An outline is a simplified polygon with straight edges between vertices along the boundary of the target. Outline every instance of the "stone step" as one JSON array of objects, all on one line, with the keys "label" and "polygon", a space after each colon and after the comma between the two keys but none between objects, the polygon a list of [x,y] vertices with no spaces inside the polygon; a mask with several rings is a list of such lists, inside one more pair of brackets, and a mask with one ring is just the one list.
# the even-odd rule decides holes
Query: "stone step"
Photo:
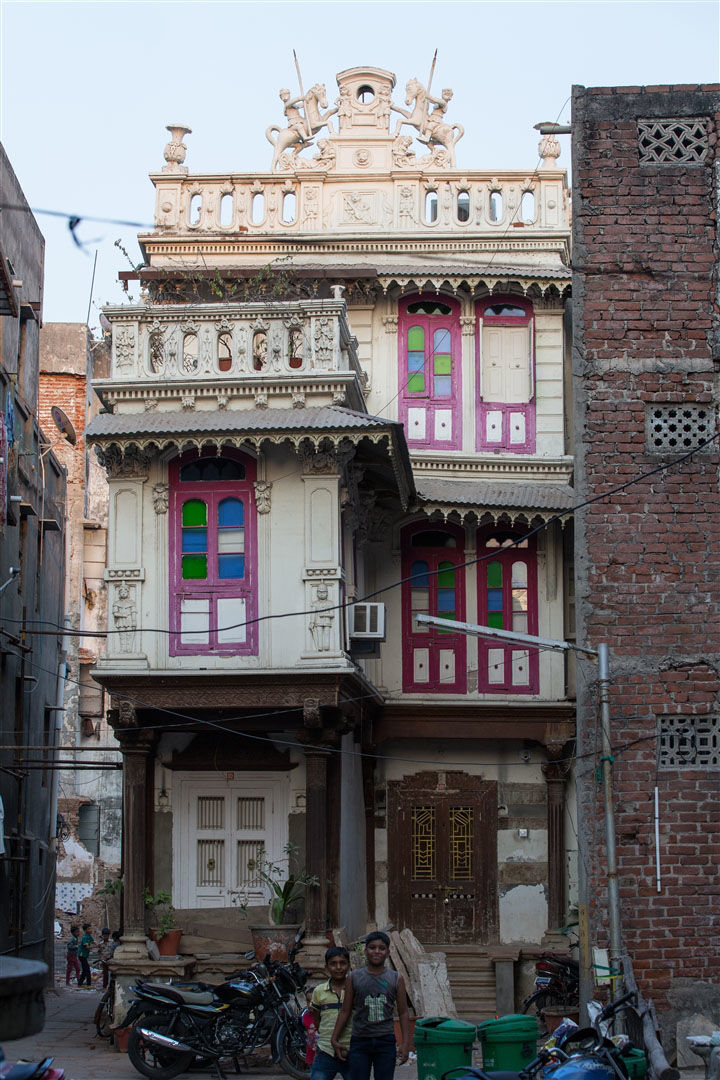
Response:
[{"label": "stone step", "polygon": [[493,1019],[496,1015],[496,992],[494,967],[485,949],[476,945],[460,945],[428,944],[424,946],[428,952],[435,951],[445,952],[449,979],[454,1001],[459,1018],[476,1024],[484,1020]]}]

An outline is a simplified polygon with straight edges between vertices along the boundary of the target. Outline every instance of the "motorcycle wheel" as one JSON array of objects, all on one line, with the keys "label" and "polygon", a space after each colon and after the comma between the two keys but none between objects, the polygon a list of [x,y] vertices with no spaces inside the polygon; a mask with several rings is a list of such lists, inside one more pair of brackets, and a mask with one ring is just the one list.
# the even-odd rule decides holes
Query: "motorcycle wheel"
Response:
[{"label": "motorcycle wheel", "polygon": [[186,1071],[196,1056],[191,1052],[180,1052],[155,1046],[143,1039],[139,1032],[139,1027],[147,1027],[161,1034],[171,1034],[173,1015],[160,1013],[142,1017],[132,1029],[128,1040],[128,1057],[138,1072],[152,1080],[170,1080]]},{"label": "motorcycle wheel", "polygon": [[283,1071],[297,1080],[309,1080],[311,1067],[306,1061],[306,1037],[304,1028],[299,1024],[291,1027],[284,1025],[279,1029],[276,1038],[275,1048],[277,1060]]}]

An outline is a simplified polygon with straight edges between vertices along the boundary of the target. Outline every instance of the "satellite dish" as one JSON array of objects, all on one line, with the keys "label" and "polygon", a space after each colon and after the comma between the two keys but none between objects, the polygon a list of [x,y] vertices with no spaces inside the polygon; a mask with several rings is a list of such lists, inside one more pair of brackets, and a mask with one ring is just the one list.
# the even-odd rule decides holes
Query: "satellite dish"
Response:
[{"label": "satellite dish", "polygon": [[100,325],[104,332],[109,332],[111,329],[111,324],[103,312],[100,312],[99,319]]},{"label": "satellite dish", "polygon": [[76,445],[77,438],[75,430],[71,422],[64,412],[58,406],[52,406],[51,411],[52,418],[61,435],[72,445]]}]

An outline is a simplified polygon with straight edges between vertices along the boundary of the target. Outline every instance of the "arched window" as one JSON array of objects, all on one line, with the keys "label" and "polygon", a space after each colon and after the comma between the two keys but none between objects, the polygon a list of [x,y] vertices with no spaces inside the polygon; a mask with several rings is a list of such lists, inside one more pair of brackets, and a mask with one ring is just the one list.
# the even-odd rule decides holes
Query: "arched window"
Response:
[{"label": "arched window", "polygon": [[431,693],[463,693],[466,689],[466,639],[464,635],[417,623],[416,615],[425,614],[461,621],[465,619],[465,572],[461,565],[464,561],[463,531],[455,526],[434,527],[421,522],[404,529],[402,540],[403,582],[403,687],[406,692],[419,691]]},{"label": "arched window", "polygon": [[479,405],[477,411],[477,446],[479,450],[504,449],[520,453],[530,453],[535,451],[534,323],[532,304],[524,298],[510,295],[487,297],[477,305],[477,331],[476,335]]},{"label": "arched window", "polygon": [[236,452],[229,451],[221,456],[209,454],[198,457],[190,451],[170,464],[171,506],[171,570],[170,579],[171,655],[196,654],[251,654],[257,652],[257,635],[253,620],[257,611],[255,543],[254,461]]},{"label": "arched window", "polygon": [[[495,629],[535,635],[538,631],[536,539],[511,530],[485,529],[478,533],[478,623]],[[538,649],[504,641],[500,639],[479,638],[479,691],[494,693],[538,693],[539,672]]]},{"label": "arched window", "polygon": [[403,300],[400,307],[399,329],[400,417],[405,426],[407,440],[411,448],[459,449],[461,445],[461,350],[460,307],[458,302],[445,296],[421,295]]}]

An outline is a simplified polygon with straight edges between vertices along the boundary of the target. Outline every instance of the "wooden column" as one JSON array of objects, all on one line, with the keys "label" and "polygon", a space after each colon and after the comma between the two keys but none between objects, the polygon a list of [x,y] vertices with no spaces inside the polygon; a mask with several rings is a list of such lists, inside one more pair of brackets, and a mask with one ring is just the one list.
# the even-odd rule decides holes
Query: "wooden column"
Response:
[{"label": "wooden column", "polygon": [[570,768],[569,762],[559,759],[562,753],[562,748],[553,746],[548,748],[548,754],[552,759],[542,767],[547,787],[548,870],[548,931],[556,930],[563,925],[565,916],[565,787]]},{"label": "wooden column", "polygon": [[123,757],[123,946],[116,951],[126,957],[132,953],[146,957],[145,936],[146,913],[143,898],[144,888],[149,884],[148,875],[147,812],[150,769],[150,756],[154,742],[154,733],[141,731],[116,731]]},{"label": "wooden column", "polygon": [[305,749],[306,777],[306,862],[309,873],[316,875],[321,884],[306,890],[306,930],[308,938],[324,935],[327,924],[327,750],[313,747]]}]

